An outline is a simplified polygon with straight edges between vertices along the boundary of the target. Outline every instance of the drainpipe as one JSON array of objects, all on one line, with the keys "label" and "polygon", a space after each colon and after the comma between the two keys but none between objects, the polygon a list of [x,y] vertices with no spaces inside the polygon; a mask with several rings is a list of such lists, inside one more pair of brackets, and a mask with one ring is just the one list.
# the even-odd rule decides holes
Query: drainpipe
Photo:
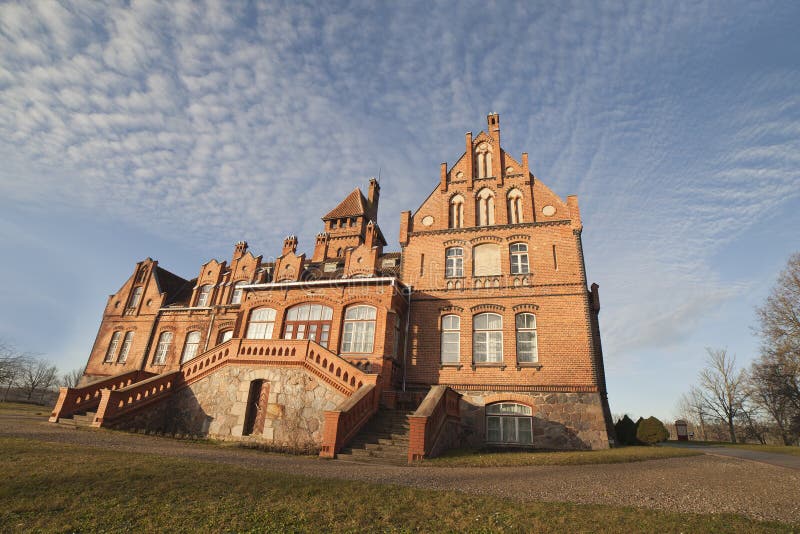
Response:
[{"label": "drainpipe", "polygon": [[162,313],[160,308],[156,314],[153,321],[148,338],[144,353],[142,362],[139,368],[140,371],[143,371],[147,364],[147,361],[156,329],[161,313]]},{"label": "drainpipe", "polygon": [[212,311],[211,317],[206,338],[203,352],[207,351],[210,340],[210,336],[213,329],[213,326],[215,321],[216,311],[216,306]]},{"label": "drainpipe", "polygon": [[407,352],[409,329],[411,310],[411,302],[412,288],[409,286],[407,290],[407,310],[404,340],[403,355],[403,372],[402,391],[406,392],[407,365]]}]

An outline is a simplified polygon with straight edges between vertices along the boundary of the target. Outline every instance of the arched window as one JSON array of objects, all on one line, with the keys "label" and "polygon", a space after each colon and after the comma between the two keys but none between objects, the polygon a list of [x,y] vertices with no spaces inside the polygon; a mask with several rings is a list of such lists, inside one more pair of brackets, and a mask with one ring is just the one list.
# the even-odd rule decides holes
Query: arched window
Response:
[{"label": "arched window", "polygon": [[240,281],[236,283],[235,282],[231,298],[231,304],[239,304],[241,303],[243,291],[242,287],[248,283],[245,281]]},{"label": "arched window", "polygon": [[536,329],[536,318],[534,314],[528,313],[520,313],[516,317],[517,360],[521,363],[534,363],[538,361],[538,349]]},{"label": "arched window", "polygon": [[373,352],[376,311],[374,307],[366,305],[356,305],[348,308],[345,314],[344,329],[342,344],[342,352],[372,353]]},{"label": "arched window", "polygon": [[201,333],[198,331],[193,331],[188,333],[185,343],[181,360],[181,364],[192,359],[197,355],[201,337]]},{"label": "arched window", "polygon": [[523,222],[523,211],[522,207],[523,197],[522,193],[517,189],[513,189],[507,194],[508,224],[518,224]]},{"label": "arched window", "polygon": [[160,334],[156,350],[153,361],[153,365],[161,365],[165,364],[167,355],[173,339],[173,332],[165,331]]},{"label": "arched window", "polygon": [[106,353],[105,357],[104,362],[109,363],[113,362],[117,349],[121,335],[121,331],[117,331],[113,333],[113,334]]},{"label": "arched window", "polygon": [[460,360],[460,317],[456,315],[447,315],[442,318],[441,349],[441,364],[457,364]]},{"label": "arched window", "polygon": [[319,304],[301,304],[291,308],[287,311],[286,320],[284,328],[284,339],[309,339],[315,341],[324,347],[328,346],[329,337],[332,321],[333,310],[329,307]]},{"label": "arched window", "polygon": [[339,247],[336,252],[336,256],[341,258],[343,250],[341,247]]},{"label": "arched window", "polygon": [[476,173],[478,178],[484,178],[492,176],[492,156],[491,147],[486,143],[481,143],[476,150]]},{"label": "arched window", "polygon": [[515,243],[510,246],[511,274],[529,274],[528,248],[527,245],[523,243]]},{"label": "arched window", "polygon": [[129,331],[125,334],[118,358],[117,359],[117,363],[125,363],[131,347],[133,339],[134,332]]},{"label": "arched window", "polygon": [[463,248],[459,247],[451,247],[446,249],[446,269],[445,276],[449,278],[458,277],[464,277],[463,266]]},{"label": "arched window", "polygon": [[130,298],[127,308],[132,309],[136,308],[140,302],[143,291],[143,287],[138,285],[133,291]]},{"label": "arched window", "polygon": [[199,288],[196,303],[196,307],[204,307],[208,305],[211,291],[212,287],[211,285],[204,285]]},{"label": "arched window", "polygon": [[473,316],[473,355],[475,363],[499,363],[503,361],[502,317],[498,314],[490,313],[484,313]]},{"label": "arched window", "polygon": [[231,329],[220,332],[218,338],[218,344],[221,344],[226,342],[233,338],[233,331],[234,330]]},{"label": "arched window", "polygon": [[515,403],[497,403],[486,406],[487,442],[491,443],[519,445],[532,445],[532,412],[531,407]]},{"label": "arched window", "polygon": [[449,220],[449,228],[463,228],[464,206],[464,197],[460,195],[454,195],[450,201]]},{"label": "arched window", "polygon": [[472,252],[473,258],[473,276],[496,276],[501,274],[501,261],[500,263],[501,250],[499,245],[492,243],[486,243],[474,247]]},{"label": "arched window", "polygon": [[484,188],[476,195],[476,225],[480,226],[495,225],[495,211],[494,194],[490,189]]},{"label": "arched window", "polygon": [[272,339],[276,310],[269,308],[260,308],[252,311],[246,334],[246,339]]}]

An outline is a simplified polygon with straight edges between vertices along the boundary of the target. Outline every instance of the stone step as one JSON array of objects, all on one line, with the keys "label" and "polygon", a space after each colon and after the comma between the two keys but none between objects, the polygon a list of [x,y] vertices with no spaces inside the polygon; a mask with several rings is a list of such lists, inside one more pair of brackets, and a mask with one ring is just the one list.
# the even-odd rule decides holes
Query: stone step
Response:
[{"label": "stone step", "polygon": [[337,456],[339,458],[349,458],[358,459],[377,460],[381,459],[388,460],[407,460],[407,453],[383,453],[379,451],[367,451],[356,449],[356,450],[340,452]]}]

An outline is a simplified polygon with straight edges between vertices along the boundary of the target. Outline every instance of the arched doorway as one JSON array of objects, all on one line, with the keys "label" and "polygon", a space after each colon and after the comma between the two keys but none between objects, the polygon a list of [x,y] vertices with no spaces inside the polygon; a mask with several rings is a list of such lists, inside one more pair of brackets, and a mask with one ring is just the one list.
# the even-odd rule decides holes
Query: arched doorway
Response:
[{"label": "arched doorway", "polygon": [[301,304],[288,309],[284,327],[283,339],[309,339],[315,341],[324,347],[328,347],[333,312],[332,308],[319,304]]}]

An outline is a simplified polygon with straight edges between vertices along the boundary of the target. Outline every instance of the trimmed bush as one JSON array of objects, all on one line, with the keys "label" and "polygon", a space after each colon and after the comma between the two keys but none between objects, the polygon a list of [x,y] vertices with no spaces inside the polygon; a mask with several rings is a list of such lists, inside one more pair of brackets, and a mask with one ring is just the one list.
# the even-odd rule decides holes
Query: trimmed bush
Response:
[{"label": "trimmed bush", "polygon": [[622,445],[637,445],[638,443],[636,438],[637,430],[637,425],[626,415],[619,419],[615,425],[615,430],[618,442]]},{"label": "trimmed bush", "polygon": [[660,420],[652,416],[648,418],[641,420],[637,426],[636,436],[639,441],[650,445],[665,441],[669,438],[669,433]]}]

